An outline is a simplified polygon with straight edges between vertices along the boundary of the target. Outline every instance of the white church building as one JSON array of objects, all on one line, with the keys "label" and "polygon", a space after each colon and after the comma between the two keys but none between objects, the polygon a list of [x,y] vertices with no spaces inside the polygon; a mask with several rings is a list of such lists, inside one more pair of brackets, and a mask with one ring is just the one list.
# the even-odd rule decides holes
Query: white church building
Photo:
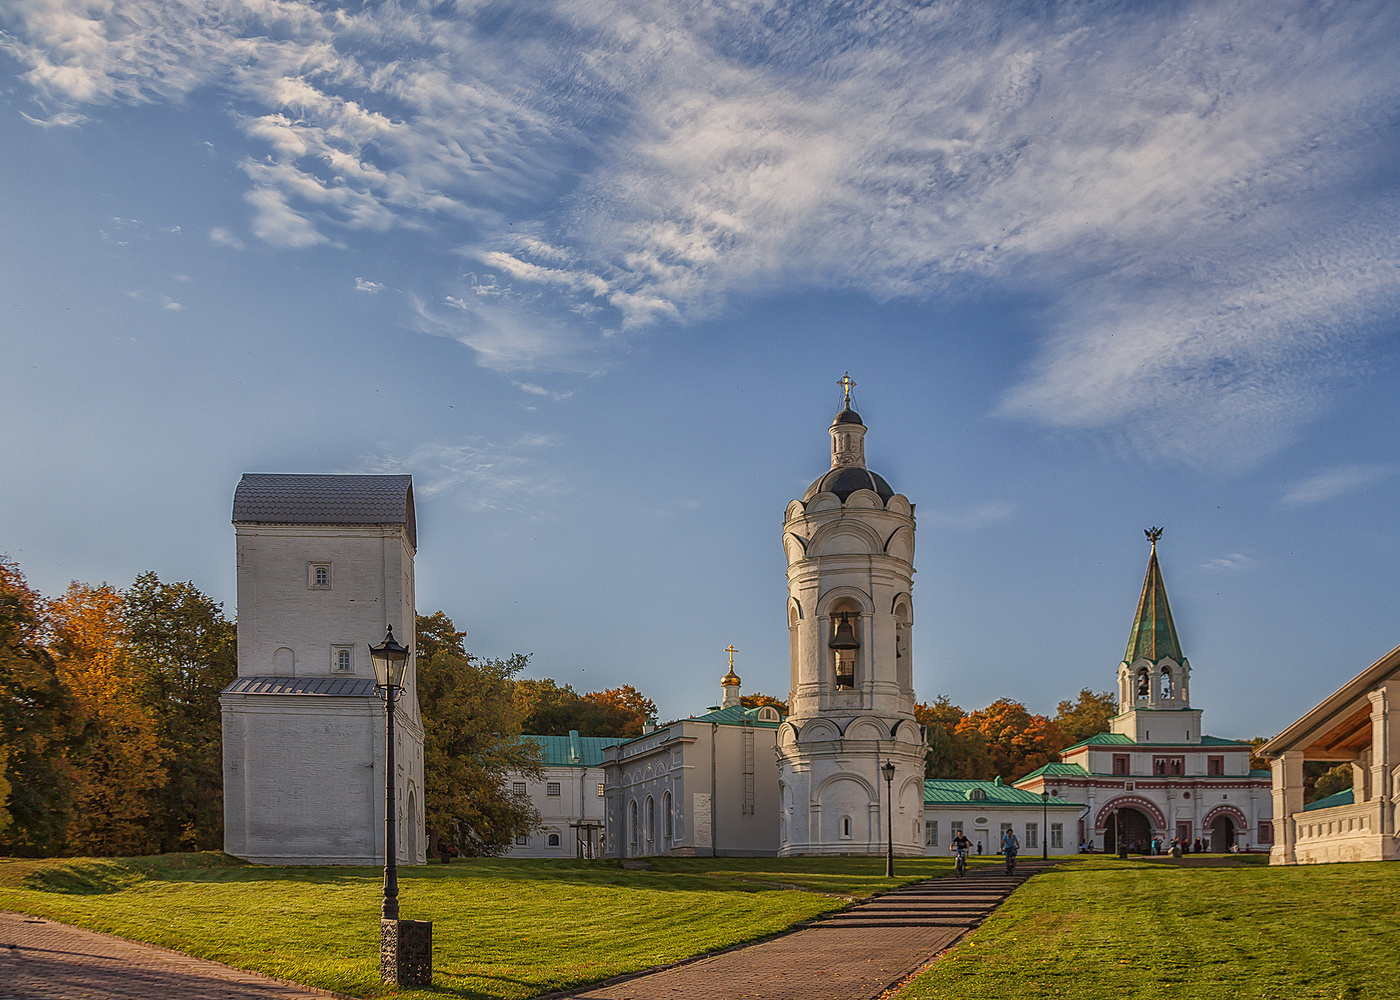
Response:
[{"label": "white church building", "polygon": [[1274,841],[1270,771],[1251,770],[1251,744],[1203,734],[1200,710],[1190,706],[1191,665],[1183,653],[1170,608],[1156,550],[1160,529],[1147,532],[1152,545],[1144,584],[1124,657],[1116,671],[1119,714],[1111,720],[1109,730],[1061,751],[1061,762],[1048,764],[1015,782],[1017,788],[1083,802],[1087,808],[1077,835],[1105,851],[1116,851],[1120,835],[1134,851],[1158,838],[1167,844],[1174,838],[1193,844],[1200,839],[1208,850],[1270,850]]},{"label": "white church building", "polygon": [[[222,691],[225,852],[254,862],[274,864],[383,864],[386,784],[384,702],[377,696],[369,647],[382,641],[389,626],[404,646],[415,645],[414,561],[417,539],[411,476],[244,475],[236,488],[232,518],[236,534],[238,677]],[[424,862],[423,734],[416,689],[416,661],[410,658],[395,716],[395,818],[399,863]]]}]

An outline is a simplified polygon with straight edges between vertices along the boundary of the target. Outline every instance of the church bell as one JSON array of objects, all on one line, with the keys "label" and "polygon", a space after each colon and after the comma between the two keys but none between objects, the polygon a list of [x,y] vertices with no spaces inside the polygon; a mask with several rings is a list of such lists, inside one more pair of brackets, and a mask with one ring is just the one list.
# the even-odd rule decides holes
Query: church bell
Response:
[{"label": "church bell", "polygon": [[851,613],[842,613],[837,616],[837,622],[835,632],[828,645],[831,650],[853,650],[858,649],[860,644],[856,637]]}]

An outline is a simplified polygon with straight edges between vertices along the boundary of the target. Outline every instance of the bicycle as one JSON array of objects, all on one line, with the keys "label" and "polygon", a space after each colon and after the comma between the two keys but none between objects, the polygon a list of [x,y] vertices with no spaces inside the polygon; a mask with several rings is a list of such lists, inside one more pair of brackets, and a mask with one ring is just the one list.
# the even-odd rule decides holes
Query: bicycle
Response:
[{"label": "bicycle", "polygon": [[1013,852],[1007,852],[1005,856],[1005,869],[1008,876],[1014,875],[1016,863],[1016,854]]},{"label": "bicycle", "polygon": [[955,867],[955,877],[963,877],[966,873],[966,848],[956,852]]}]

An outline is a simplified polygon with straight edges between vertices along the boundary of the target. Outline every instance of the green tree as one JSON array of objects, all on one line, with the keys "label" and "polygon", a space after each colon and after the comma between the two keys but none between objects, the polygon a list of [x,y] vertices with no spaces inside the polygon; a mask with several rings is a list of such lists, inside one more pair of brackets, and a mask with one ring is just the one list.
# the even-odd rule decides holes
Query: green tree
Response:
[{"label": "green tree", "polygon": [[1329,762],[1304,762],[1304,802],[1309,803],[1353,787],[1353,770],[1349,761],[1329,766]]},{"label": "green tree", "polygon": [[464,642],[468,633],[456,630],[454,623],[440,610],[429,616],[417,616],[415,626],[415,647],[419,658],[433,658],[444,652],[449,652],[461,656],[466,656]]},{"label": "green tree", "polygon": [[153,572],[141,575],[124,595],[128,651],[133,668],[144,678],[144,700],[155,719],[167,776],[156,833],[161,851],[218,849],[223,843],[222,755],[220,691],[237,676],[236,627],[223,616],[222,607],[189,583],[163,584]]},{"label": "green tree", "polygon": [[75,772],[69,758],[69,745],[74,736],[73,699],[57,673],[49,648],[48,605],[29,587],[15,562],[0,556],[0,781],[0,853],[22,856],[53,854],[62,851],[71,817]]},{"label": "green tree", "polygon": [[1056,750],[1071,746],[1099,733],[1108,731],[1110,721],[1117,713],[1117,698],[1112,692],[1095,692],[1088,688],[1082,688],[1076,701],[1067,700],[1059,702],[1054,722],[1061,732],[1065,744]]},{"label": "green tree", "polygon": [[641,734],[643,723],[656,715],[656,704],[631,685],[580,695],[568,685],[559,685],[553,680],[523,679],[515,682],[515,698],[523,713],[525,732],[534,735],[567,735],[570,730],[576,730],[583,736],[627,738]]},{"label": "green tree", "polygon": [[[506,784],[511,776],[541,777],[538,745],[521,737],[525,712],[515,696],[515,676],[528,665],[528,655],[517,654],[505,660],[472,658],[450,642],[438,645],[433,655],[417,657],[418,692],[424,727],[425,819],[434,836],[466,855],[487,856],[502,853],[517,835],[538,827],[540,818],[530,803],[507,792]],[[426,620],[429,634],[459,634],[442,613],[418,618],[420,630]]]}]

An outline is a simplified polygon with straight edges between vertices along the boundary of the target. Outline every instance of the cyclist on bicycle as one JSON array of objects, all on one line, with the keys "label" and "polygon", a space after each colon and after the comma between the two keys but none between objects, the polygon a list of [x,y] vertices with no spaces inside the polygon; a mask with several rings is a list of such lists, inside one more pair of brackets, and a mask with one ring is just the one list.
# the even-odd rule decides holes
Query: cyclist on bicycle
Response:
[{"label": "cyclist on bicycle", "polygon": [[973,844],[960,829],[951,842],[950,849],[956,852],[956,864],[959,875],[965,868],[967,854]]},{"label": "cyclist on bicycle", "polygon": [[1005,857],[1007,872],[1013,872],[1015,865],[1016,857],[1019,850],[1019,840],[1009,827],[1002,836],[1001,849]]}]

